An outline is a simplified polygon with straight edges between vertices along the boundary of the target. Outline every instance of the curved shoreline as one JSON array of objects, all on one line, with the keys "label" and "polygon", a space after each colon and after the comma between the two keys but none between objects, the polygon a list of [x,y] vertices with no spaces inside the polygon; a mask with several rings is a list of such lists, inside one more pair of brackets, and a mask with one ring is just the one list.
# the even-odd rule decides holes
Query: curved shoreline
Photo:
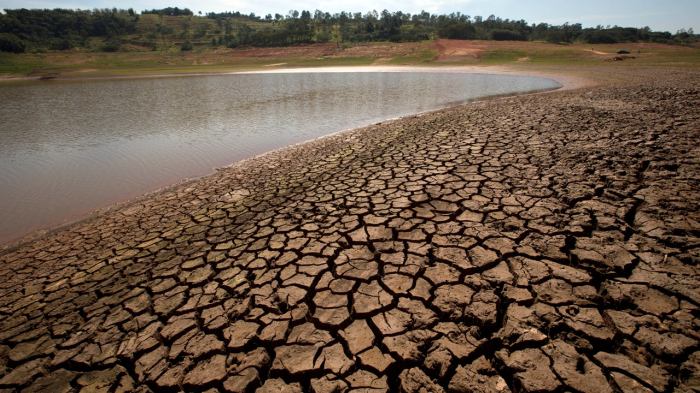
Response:
[{"label": "curved shoreline", "polygon": [[203,76],[219,76],[243,74],[288,73],[363,72],[460,72],[502,75],[513,75],[536,76],[560,80],[565,89],[584,87],[592,85],[592,79],[578,76],[569,75],[565,72],[550,72],[534,70],[519,69],[505,66],[403,66],[370,65],[366,66],[335,66],[278,68],[268,69],[258,69],[238,71],[178,73],[168,73],[140,75],[83,77],[85,76],[59,77],[46,81],[41,81],[39,77],[22,77],[0,78],[0,82],[24,81],[45,83],[53,81],[64,82],[98,81],[103,80],[127,80],[192,77]]},{"label": "curved shoreline", "polygon": [[196,177],[184,178],[179,181],[142,194],[136,197],[112,203],[106,206],[92,209],[85,213],[71,219],[66,219],[64,223],[33,230],[26,234],[5,242],[0,242],[0,254],[13,250],[25,244],[35,241],[52,234],[92,220],[98,217],[129,206],[149,198],[153,198],[172,189],[192,183],[212,175],[221,169],[233,167],[251,160],[259,159],[270,154],[302,145],[313,143],[326,138],[348,133],[369,127],[423,115],[476,102],[492,100],[502,98],[577,89],[594,85],[592,80],[572,75],[548,73],[542,72],[523,72],[505,67],[500,67],[485,69],[477,66],[463,67],[368,66],[345,66],[341,67],[321,67],[287,68],[268,70],[245,71],[226,73],[167,75],[169,74],[152,76],[92,78],[70,79],[57,79],[61,81],[131,79],[179,77],[226,75],[251,74],[306,73],[384,72],[441,72],[498,75],[514,75],[544,78],[556,81],[561,86],[556,88],[487,96],[448,104],[438,108],[387,119],[363,126],[340,130],[311,139],[274,149],[237,161],[218,167],[212,168],[211,172]]}]

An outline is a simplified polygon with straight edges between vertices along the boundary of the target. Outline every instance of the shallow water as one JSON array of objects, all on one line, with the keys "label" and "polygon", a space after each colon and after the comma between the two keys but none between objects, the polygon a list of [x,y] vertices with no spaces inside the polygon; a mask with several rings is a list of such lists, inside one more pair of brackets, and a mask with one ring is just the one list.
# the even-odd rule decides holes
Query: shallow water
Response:
[{"label": "shallow water", "polygon": [[244,74],[148,79],[34,83],[0,86],[0,242],[6,242],[37,229],[55,226],[80,217],[92,210],[135,197],[186,178],[204,175],[219,167],[277,148],[342,130],[486,96],[559,87],[553,80],[530,77],[441,72],[365,72],[361,73],[294,73]]}]

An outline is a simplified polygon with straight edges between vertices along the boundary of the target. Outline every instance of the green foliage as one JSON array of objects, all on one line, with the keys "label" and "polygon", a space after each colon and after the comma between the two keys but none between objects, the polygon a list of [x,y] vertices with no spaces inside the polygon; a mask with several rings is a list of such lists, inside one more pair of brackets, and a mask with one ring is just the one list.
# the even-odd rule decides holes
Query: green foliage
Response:
[{"label": "green foliage", "polygon": [[107,40],[100,50],[118,51],[123,43],[146,48],[177,48],[185,50],[194,45],[204,45],[236,47],[243,46],[283,46],[312,43],[334,42],[340,49],[346,43],[381,41],[403,42],[408,41],[419,41],[436,38],[500,40],[526,40],[562,43],[584,42],[588,43],[655,42],[689,44],[698,40],[692,29],[680,31],[673,35],[667,32],[653,32],[649,28],[609,27],[584,28],[579,24],[550,25],[546,24],[529,24],[523,20],[502,19],[492,15],[486,18],[455,13],[441,16],[424,12],[416,14],[389,11],[361,13],[340,12],[335,14],[319,11],[290,11],[287,15],[269,14],[264,17],[236,12],[208,13],[205,17],[194,15],[189,8],[168,7],[143,11],[141,15],[129,10],[110,9],[82,10],[55,9],[51,10],[7,10],[0,17],[0,34],[4,34],[2,50],[62,50],[74,48],[95,48],[88,44],[92,39]]},{"label": "green foliage", "polygon": [[443,38],[456,39],[472,39],[476,37],[476,30],[474,26],[470,23],[449,22],[451,23],[446,23],[439,27],[437,31],[438,35]]},{"label": "green foliage", "polygon": [[526,36],[519,32],[508,30],[503,30],[499,29],[491,31],[491,39],[498,41],[523,41],[528,40]]},{"label": "green foliage", "polygon": [[73,48],[77,46],[82,46],[84,41],[81,37],[73,36],[66,36],[68,37],[56,38],[52,39],[47,42],[48,49],[55,50],[68,50]]},{"label": "green foliage", "polygon": [[189,41],[190,40],[183,42],[180,48],[182,52],[183,51],[191,51],[193,48],[193,44]]},{"label": "green foliage", "polygon": [[121,47],[121,41],[117,38],[113,37],[109,37],[105,42],[101,48],[102,51],[107,52],[118,52]]},{"label": "green foliage", "polygon": [[168,8],[146,10],[142,11],[142,14],[155,14],[159,15],[178,16],[192,16],[193,12],[188,8],[181,9],[177,7],[166,7]]},{"label": "green foliage", "polygon": [[581,24],[570,24],[566,23],[558,26],[542,23],[537,25],[533,25],[529,37],[532,40],[541,40],[553,43],[571,43],[578,39],[581,36],[583,29]]},{"label": "green foliage", "polygon": [[26,51],[26,46],[24,42],[20,38],[13,34],[9,33],[0,33],[0,52],[22,53]]},{"label": "green foliage", "polygon": [[646,40],[646,32],[642,29],[628,28],[615,27],[609,28],[585,29],[581,36],[582,41],[593,44],[604,43],[631,42],[636,42],[642,40]]},{"label": "green foliage", "polygon": [[109,9],[88,11],[59,9],[49,10],[38,10],[18,9],[16,10],[5,10],[5,14],[0,14],[0,33],[9,33],[14,35],[31,47],[37,49],[69,49],[75,46],[80,46],[89,37],[111,37],[134,33],[138,16],[123,10]]},{"label": "green foliage", "polygon": [[608,44],[615,43],[619,42],[613,35],[608,32],[604,31],[589,31],[582,35],[583,41],[587,43],[596,44]]}]

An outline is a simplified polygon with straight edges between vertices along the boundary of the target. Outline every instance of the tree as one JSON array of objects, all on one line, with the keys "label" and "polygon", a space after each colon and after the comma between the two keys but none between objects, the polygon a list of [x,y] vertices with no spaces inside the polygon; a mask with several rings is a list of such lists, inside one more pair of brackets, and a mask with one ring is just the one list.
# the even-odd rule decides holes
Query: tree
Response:
[{"label": "tree", "polygon": [[181,51],[191,51],[193,48],[193,44],[188,40],[184,42],[183,42],[181,46]]},{"label": "tree", "polygon": [[26,46],[24,42],[20,38],[13,34],[7,33],[0,33],[0,52],[22,53],[26,51]]},{"label": "tree", "polygon": [[177,7],[166,7],[168,8],[146,10],[142,11],[142,14],[156,14],[170,16],[192,16],[193,12],[188,8],[181,9]]},{"label": "tree", "polygon": [[515,31],[498,29],[491,32],[492,39],[498,41],[522,41],[526,40],[526,37],[520,33]]},{"label": "tree", "polygon": [[109,37],[105,42],[102,47],[102,51],[107,52],[116,52],[120,50],[121,46],[121,42],[118,38],[114,37]]},{"label": "tree", "polygon": [[343,41],[341,28],[339,24],[334,24],[332,27],[332,38],[335,43],[337,48],[340,48],[342,40]]},{"label": "tree", "polygon": [[423,11],[413,15],[399,11],[340,12],[333,14],[319,10],[290,10],[286,16],[279,14],[267,14],[262,18],[255,15],[232,11],[194,15],[189,8],[168,7],[160,9],[145,10],[143,14],[155,14],[158,18],[141,16],[132,9],[122,10],[116,9],[72,10],[63,9],[43,10],[16,9],[0,13],[0,30],[3,51],[62,50],[77,47],[91,47],[90,42],[104,42],[103,50],[115,51],[121,48],[122,43],[168,48],[175,42],[191,41],[193,36],[199,42],[211,40],[212,45],[282,46],[306,43],[334,41],[339,48],[342,42],[393,41],[416,41],[433,38],[504,40],[539,40],[557,43],[583,42],[596,43],[637,42],[658,42],[687,44],[697,41],[699,37],[690,29],[682,29],[675,33],[653,31],[647,27],[599,26],[585,29],[579,24],[548,25],[543,23],[529,25],[525,20],[505,19],[492,15],[486,17],[465,15],[459,12],[439,15]]}]

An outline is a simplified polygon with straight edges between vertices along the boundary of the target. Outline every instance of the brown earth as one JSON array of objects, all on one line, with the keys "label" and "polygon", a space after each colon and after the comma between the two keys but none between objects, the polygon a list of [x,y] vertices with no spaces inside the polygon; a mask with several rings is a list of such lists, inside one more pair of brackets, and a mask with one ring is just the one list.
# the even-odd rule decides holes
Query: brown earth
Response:
[{"label": "brown earth", "polygon": [[[451,62],[481,58],[485,52],[514,51],[525,51],[542,54],[556,53],[563,50],[569,50],[573,52],[589,53],[596,56],[591,57],[599,60],[614,56],[619,49],[624,47],[633,52],[660,52],[672,50],[691,50],[687,48],[651,43],[632,43],[609,45],[559,45],[543,42],[438,39],[431,41],[397,43],[387,42],[355,43],[349,46],[340,47],[334,43],[323,43],[283,47],[256,48],[218,49],[209,56],[215,59],[216,55],[244,58],[296,58],[341,57],[367,57],[383,59],[389,59],[402,56],[412,56],[427,50],[434,51],[436,62]],[[194,58],[200,55],[196,53],[188,53],[184,56]]]},{"label": "brown earth", "polygon": [[691,392],[700,390],[700,278],[698,271],[700,236],[700,75],[694,71],[628,71],[622,83],[607,83],[597,87],[484,101],[364,128],[264,155],[189,184],[176,187],[4,253],[0,265],[0,391],[55,392],[83,391],[372,392],[621,392]]},{"label": "brown earth", "polygon": [[439,39],[435,41],[435,45],[438,55],[436,60],[440,61],[453,60],[457,60],[465,58],[479,58],[480,56],[487,48],[488,43],[477,41],[455,40]]},{"label": "brown earth", "polygon": [[366,57],[389,58],[396,56],[404,56],[413,54],[421,50],[434,48],[433,42],[413,42],[403,43],[376,42],[372,43],[357,43],[347,47],[340,47],[334,43],[328,43],[281,47],[259,48],[246,48],[230,50],[222,48],[221,52],[229,54],[236,57],[253,57],[260,58],[271,57],[275,58],[298,57],[311,58],[329,56],[356,57]]},{"label": "brown earth", "polygon": [[617,57],[617,52],[623,48],[632,54],[625,63],[633,63],[635,67],[680,67],[695,68],[700,62],[698,47],[643,43],[609,44],[580,44],[561,45],[541,42],[463,40],[438,39],[429,41],[401,43],[382,42],[342,44],[324,43],[284,47],[256,48],[219,48],[199,47],[193,51],[143,51],[139,50],[110,53],[89,52],[77,50],[3,56],[3,70],[0,74],[0,81],[37,78],[48,75],[57,79],[74,79],[168,75],[179,75],[256,70],[283,65],[287,67],[307,67],[356,65],[428,65],[453,66],[474,65],[483,66],[506,65],[513,67],[529,66],[529,68],[598,66]]}]

